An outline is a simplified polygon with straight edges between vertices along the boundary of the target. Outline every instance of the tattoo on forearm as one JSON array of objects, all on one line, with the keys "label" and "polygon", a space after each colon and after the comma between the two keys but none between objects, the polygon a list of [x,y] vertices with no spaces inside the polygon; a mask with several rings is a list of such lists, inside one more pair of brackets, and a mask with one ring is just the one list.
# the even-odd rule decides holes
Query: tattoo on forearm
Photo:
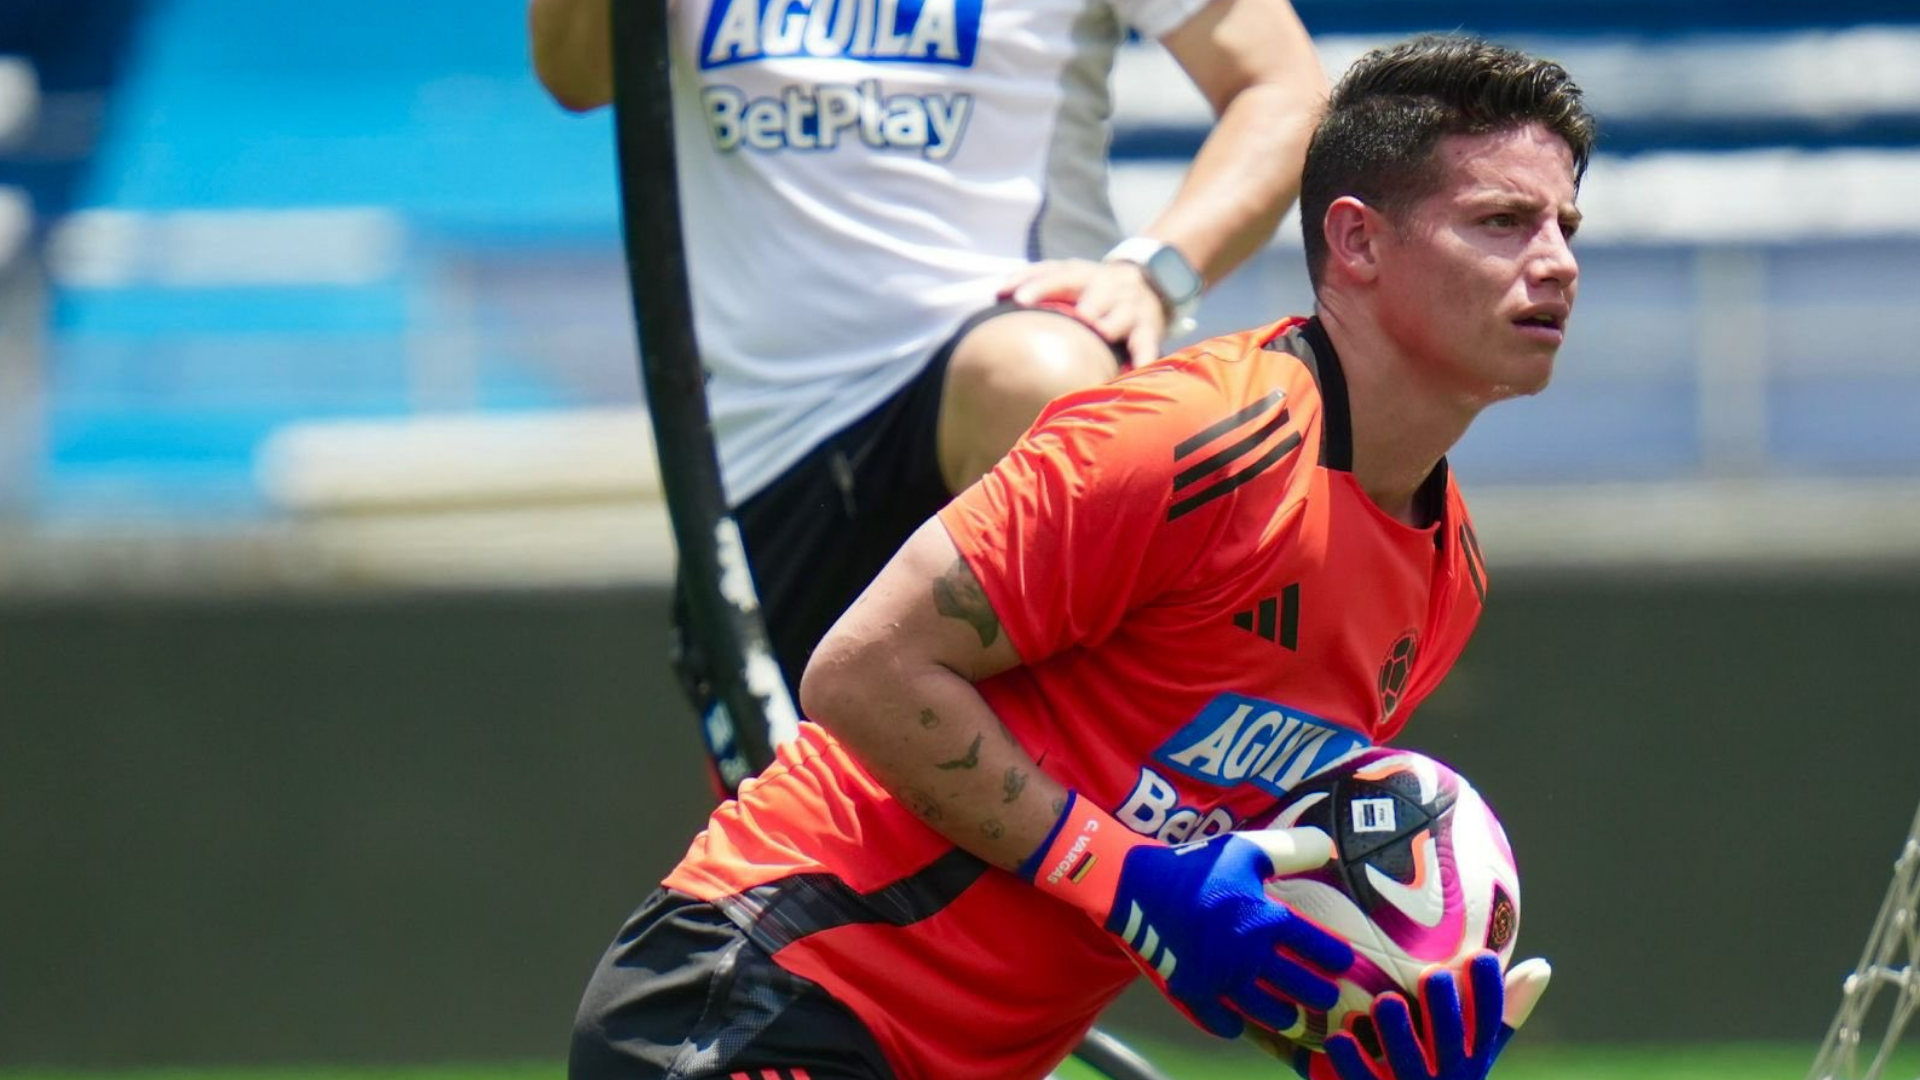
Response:
[{"label": "tattoo on forearm", "polygon": [[989,838],[997,840],[1005,834],[1005,826],[998,819],[988,819],[981,824],[981,832]]},{"label": "tattoo on forearm", "polygon": [[1016,767],[1009,767],[1006,771],[1003,781],[1004,798],[1002,803],[1010,803],[1016,800],[1023,792],[1027,782],[1027,776]]},{"label": "tattoo on forearm", "polygon": [[941,770],[974,769],[979,764],[979,753],[984,737],[983,735],[976,735],[967,753],[963,757],[943,762],[937,763],[936,767]]},{"label": "tattoo on forearm", "polygon": [[964,559],[956,559],[952,567],[933,582],[932,593],[938,614],[967,621],[978,634],[983,648],[992,645],[999,635],[1000,623],[978,580]]},{"label": "tattoo on forearm", "polygon": [[942,811],[938,802],[932,795],[920,789],[909,787],[901,793],[904,800],[916,815],[927,821],[939,821],[942,817]]},{"label": "tattoo on forearm", "polygon": [[922,708],[918,721],[923,728],[929,730],[937,728],[942,721],[935,711],[929,708]]}]

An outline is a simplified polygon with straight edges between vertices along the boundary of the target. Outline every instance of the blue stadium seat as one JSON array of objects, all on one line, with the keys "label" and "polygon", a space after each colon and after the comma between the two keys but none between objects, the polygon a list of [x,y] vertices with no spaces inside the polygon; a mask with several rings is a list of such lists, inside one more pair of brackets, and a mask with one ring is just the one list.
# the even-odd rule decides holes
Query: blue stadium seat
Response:
[{"label": "blue stadium seat", "polygon": [[[282,0],[175,0],[159,5],[18,0],[0,13],[0,48],[33,35],[52,57],[53,93],[110,85],[109,107],[84,168],[35,177],[57,276],[47,383],[52,393],[45,513],[109,511],[135,500],[189,514],[259,513],[250,473],[253,450],[282,422],[317,416],[378,416],[441,408],[513,409],[632,400],[631,335],[622,287],[610,121],[563,115],[536,86],[525,51],[523,0],[341,0],[323,7]],[[1610,160],[1651,160],[1681,150],[1705,160],[1734,149],[1867,147],[1920,162],[1920,101],[1900,72],[1920,69],[1920,11],[1908,0],[1838,0],[1834,3],[1467,0],[1298,0],[1331,63],[1377,40],[1439,25],[1521,36],[1586,74]],[[1520,482],[1691,476],[1714,466],[1698,369],[1697,240],[1662,233],[1657,214],[1609,238],[1599,220],[1583,250],[1587,288],[1555,392],[1523,408],[1491,412],[1459,454],[1478,476]],[[1723,236],[1764,249],[1764,301],[1781,315],[1771,334],[1800,357],[1807,326],[1838,325],[1815,359],[1795,359],[1770,374],[1758,419],[1769,460],[1783,470],[1880,469],[1920,473],[1920,384],[1886,358],[1888,336],[1875,333],[1905,302],[1861,282],[1900,281],[1920,245],[1920,225],[1876,247],[1843,237]],[[1197,146],[1207,119],[1199,101],[1128,111],[1123,88],[1116,191]],[[1295,241],[1286,241],[1208,299],[1210,328],[1250,324],[1307,303]],[[272,215],[338,212],[368,231],[367,254],[304,241],[274,244]],[[1140,46],[1125,61],[1156,80],[1179,76]],[[197,251],[174,232],[201,228],[218,238]],[[1858,76],[1874,63],[1891,65],[1888,78]]]}]

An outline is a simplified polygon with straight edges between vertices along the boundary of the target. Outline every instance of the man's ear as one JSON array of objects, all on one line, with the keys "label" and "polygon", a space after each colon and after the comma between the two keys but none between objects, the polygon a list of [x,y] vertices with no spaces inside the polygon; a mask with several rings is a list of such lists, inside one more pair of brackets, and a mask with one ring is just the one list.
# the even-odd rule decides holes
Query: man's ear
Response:
[{"label": "man's ear", "polygon": [[1379,213],[1353,196],[1341,196],[1329,205],[1322,225],[1327,245],[1327,273],[1337,273],[1355,282],[1372,282],[1378,274],[1379,247],[1385,228],[1385,221]]}]

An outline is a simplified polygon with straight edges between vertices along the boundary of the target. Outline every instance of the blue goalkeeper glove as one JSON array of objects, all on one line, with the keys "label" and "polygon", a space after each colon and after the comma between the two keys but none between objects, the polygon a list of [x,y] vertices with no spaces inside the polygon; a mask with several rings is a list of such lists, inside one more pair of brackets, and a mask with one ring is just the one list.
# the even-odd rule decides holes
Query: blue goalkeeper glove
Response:
[{"label": "blue goalkeeper glove", "polygon": [[1442,969],[1431,970],[1420,979],[1420,996],[1428,1042],[1416,1030],[1407,1000],[1398,993],[1383,994],[1372,1003],[1371,1015],[1384,1060],[1369,1057],[1350,1029],[1328,1038],[1324,1057],[1296,1050],[1295,1067],[1302,1077],[1319,1080],[1483,1080],[1514,1033],[1523,1025],[1550,981],[1551,969],[1545,960],[1533,959],[1514,966],[1503,978],[1498,959],[1491,952],[1481,952],[1467,967],[1468,998],[1463,1001],[1454,972]]},{"label": "blue goalkeeper glove", "polygon": [[1318,829],[1298,829],[1226,834],[1175,848],[1132,832],[1103,810],[1073,792],[1053,832],[1020,870],[1035,886],[1080,908],[1125,944],[1160,990],[1197,1025],[1219,1037],[1238,1037],[1248,1020],[1279,1031],[1296,1023],[1299,1004],[1326,1010],[1337,1001],[1338,989],[1328,976],[1344,972],[1354,962],[1351,947],[1266,895],[1266,878],[1320,866],[1331,857],[1331,841]]}]

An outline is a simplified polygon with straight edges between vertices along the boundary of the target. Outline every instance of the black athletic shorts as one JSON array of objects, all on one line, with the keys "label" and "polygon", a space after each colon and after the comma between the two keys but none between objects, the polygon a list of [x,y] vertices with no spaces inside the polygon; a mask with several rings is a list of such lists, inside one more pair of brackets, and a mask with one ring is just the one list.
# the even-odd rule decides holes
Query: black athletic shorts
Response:
[{"label": "black athletic shorts", "polygon": [[[937,351],[919,375],[865,416],[827,438],[773,482],[734,508],[774,653],[797,703],[799,683],[814,647],[918,527],[934,515],[951,499],[939,465],[937,431],[947,369],[958,342],[982,321],[1023,308],[1002,301],[969,317]],[[707,722],[714,705],[711,672],[687,638],[683,579],[675,596],[676,668],[697,715],[721,791],[735,787],[720,772],[744,775],[748,767],[729,725]],[[1115,358],[1126,365],[1124,345],[1115,345]]]},{"label": "black athletic shorts", "polygon": [[950,340],[912,381],[867,415],[824,440],[795,465],[735,509],[776,657],[796,698],[800,679],[815,645],[920,525],[939,511],[950,498],[938,461],[937,430],[946,373],[953,346]]},{"label": "black athletic shorts", "polygon": [[[950,499],[938,461],[937,430],[946,372],[953,351],[962,336],[981,321],[1013,308],[1001,304],[972,317],[937,351],[919,375],[865,416],[830,436],[767,486],[734,508],[753,575],[772,648],[797,702],[799,681],[815,645],[918,527]],[[674,617],[680,652],[678,664],[688,693],[703,716],[710,704],[710,681],[703,659],[687,647],[684,580],[677,582]]]},{"label": "black athletic shorts", "polygon": [[583,997],[575,1025],[569,1060],[569,1080],[892,1080],[895,1076],[866,1026],[815,983],[782,969],[714,906],[681,893],[660,888],[634,913],[599,963]]}]

